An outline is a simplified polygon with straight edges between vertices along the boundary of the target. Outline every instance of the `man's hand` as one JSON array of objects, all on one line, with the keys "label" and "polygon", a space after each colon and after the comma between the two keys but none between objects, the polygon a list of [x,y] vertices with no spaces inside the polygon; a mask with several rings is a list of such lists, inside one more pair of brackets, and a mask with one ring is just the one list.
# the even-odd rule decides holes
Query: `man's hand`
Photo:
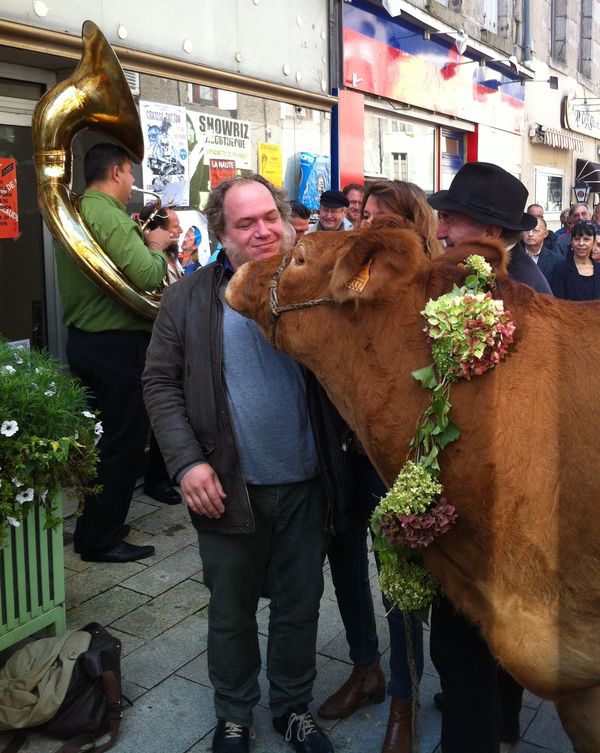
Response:
[{"label": "man's hand", "polygon": [[156,228],[153,230],[145,232],[144,240],[149,249],[154,250],[159,250],[164,251],[171,242],[171,236],[168,230],[161,228]]},{"label": "man's hand", "polygon": [[226,496],[216,473],[208,463],[202,463],[193,467],[181,478],[180,485],[186,503],[190,509],[198,514],[211,518],[220,518],[225,509],[222,501]]}]

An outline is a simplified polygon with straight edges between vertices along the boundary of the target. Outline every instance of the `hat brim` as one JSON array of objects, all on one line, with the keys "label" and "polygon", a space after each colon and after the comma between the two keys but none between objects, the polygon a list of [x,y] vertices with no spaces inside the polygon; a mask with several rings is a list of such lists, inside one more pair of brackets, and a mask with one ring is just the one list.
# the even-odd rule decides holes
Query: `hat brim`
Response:
[{"label": "hat brim", "polygon": [[483,224],[499,227],[510,230],[519,231],[524,231],[532,229],[537,226],[537,217],[524,213],[522,215],[519,223],[510,223],[490,213],[486,213],[462,204],[451,197],[448,190],[443,190],[431,195],[428,199],[428,202],[433,209],[457,212],[470,217]]}]

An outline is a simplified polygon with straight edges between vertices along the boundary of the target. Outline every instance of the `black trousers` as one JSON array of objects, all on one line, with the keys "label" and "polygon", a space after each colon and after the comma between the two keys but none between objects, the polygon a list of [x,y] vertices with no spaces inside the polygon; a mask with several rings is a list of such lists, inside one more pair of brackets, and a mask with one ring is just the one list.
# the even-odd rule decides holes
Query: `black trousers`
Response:
[{"label": "black trousers", "polygon": [[477,627],[455,611],[451,604],[443,595],[432,606],[430,643],[431,657],[440,677],[444,701],[441,743],[442,753],[498,753],[500,745],[500,699],[498,679],[499,667]]},{"label": "black trousers", "polygon": [[74,537],[75,552],[103,552],[117,544],[123,539],[123,525],[127,516],[136,480],[143,473],[144,453],[149,424],[143,401],[141,380],[150,334],[141,332],[108,331],[90,334],[74,328],[69,328],[67,344],[67,357],[71,370],[89,391],[90,406],[99,411],[103,427],[103,434],[99,444],[100,458],[97,481],[102,487],[100,493],[86,496],[84,514],[78,519]]}]

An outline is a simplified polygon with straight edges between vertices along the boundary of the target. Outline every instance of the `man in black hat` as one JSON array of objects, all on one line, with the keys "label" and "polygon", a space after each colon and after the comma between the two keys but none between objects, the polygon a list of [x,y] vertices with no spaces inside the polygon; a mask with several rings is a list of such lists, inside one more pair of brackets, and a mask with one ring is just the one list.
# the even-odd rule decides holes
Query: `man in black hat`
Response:
[{"label": "man in black hat", "polygon": [[501,240],[510,251],[509,274],[518,281],[528,284],[538,292],[552,294],[549,286],[543,275],[519,243],[521,232],[535,227],[538,219],[523,212],[528,195],[526,187],[515,177],[499,166],[483,162],[472,162],[464,165],[455,176],[448,190],[439,191],[428,198],[429,204],[438,211],[438,227],[437,238],[444,241],[445,247],[452,247],[463,241],[474,241],[483,238]]},{"label": "man in black hat", "polygon": [[[436,703],[443,706],[442,735],[442,753],[498,753],[501,741],[516,742],[519,737],[519,716],[523,690],[496,662],[477,627],[455,611],[448,599],[442,594],[432,607],[430,643],[431,656],[440,677],[443,699],[436,697]],[[449,189],[433,194],[427,201],[438,213],[439,223],[437,237],[449,248],[463,242],[494,239],[502,241],[510,251],[509,274],[517,281],[528,284],[538,292],[552,294],[547,281],[520,242],[521,232],[536,226],[537,217],[523,213],[529,192],[520,181],[502,168],[491,163],[473,162],[464,165],[455,176]]]},{"label": "man in black hat", "polygon": [[345,223],[346,212],[349,205],[349,201],[342,191],[336,190],[329,190],[322,193],[320,199],[319,219],[314,229],[317,231],[336,231],[352,229],[351,223]]}]

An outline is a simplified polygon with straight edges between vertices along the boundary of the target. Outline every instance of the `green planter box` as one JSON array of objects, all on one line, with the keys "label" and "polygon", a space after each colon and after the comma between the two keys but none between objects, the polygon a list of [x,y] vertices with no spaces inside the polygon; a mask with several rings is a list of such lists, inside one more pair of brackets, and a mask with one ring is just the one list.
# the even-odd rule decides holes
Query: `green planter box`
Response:
[{"label": "green planter box", "polygon": [[[66,630],[63,543],[63,529],[62,524],[53,530],[44,530],[45,514],[41,508],[33,508],[18,529],[11,526],[7,544],[0,551],[0,651],[45,627],[50,626],[52,635],[59,635]],[[62,506],[60,500],[57,506],[60,514]]]}]

